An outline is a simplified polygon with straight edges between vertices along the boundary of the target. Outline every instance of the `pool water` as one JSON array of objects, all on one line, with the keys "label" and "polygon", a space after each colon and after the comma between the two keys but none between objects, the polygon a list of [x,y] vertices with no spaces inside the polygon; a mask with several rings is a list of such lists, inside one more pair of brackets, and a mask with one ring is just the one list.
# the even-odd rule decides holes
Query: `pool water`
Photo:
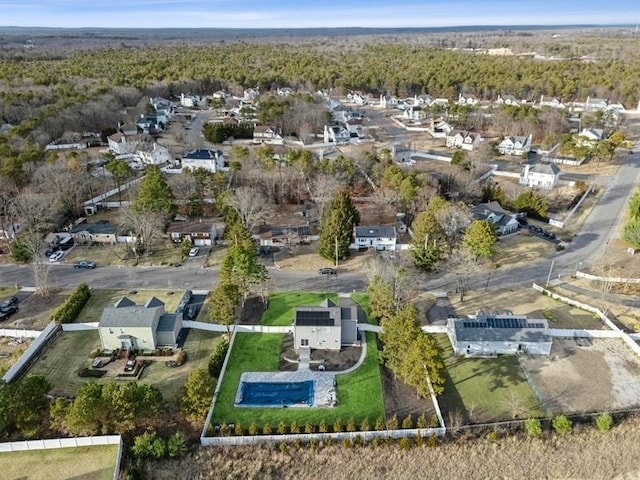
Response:
[{"label": "pool water", "polygon": [[240,399],[236,406],[269,407],[312,406],[314,399],[314,380],[294,382],[242,382]]}]

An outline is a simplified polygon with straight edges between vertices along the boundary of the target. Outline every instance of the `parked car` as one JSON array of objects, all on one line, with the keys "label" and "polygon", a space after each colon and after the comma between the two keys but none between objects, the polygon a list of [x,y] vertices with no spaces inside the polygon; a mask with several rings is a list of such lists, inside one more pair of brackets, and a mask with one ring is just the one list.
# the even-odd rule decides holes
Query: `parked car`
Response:
[{"label": "parked car", "polygon": [[335,275],[337,274],[337,270],[335,268],[323,267],[325,268],[320,268],[318,271],[319,274],[324,275]]},{"label": "parked car", "polygon": [[191,305],[186,308],[185,313],[184,315],[187,320],[194,320],[196,317],[198,313],[198,307],[195,305]]},{"label": "parked car", "polygon": [[556,235],[552,232],[547,231],[543,231],[542,234],[546,237],[553,240],[554,239],[556,238]]},{"label": "parked car", "polygon": [[542,228],[536,225],[530,224],[528,227],[530,230],[536,233],[542,233]]},{"label": "parked car", "polygon": [[0,321],[4,320],[10,317],[10,316],[18,311],[18,307],[16,305],[12,305],[10,306],[0,310]]},{"label": "parked car", "polygon": [[93,269],[96,267],[96,263],[91,261],[86,260],[82,260],[73,264],[74,269],[75,268],[82,268]]},{"label": "parked car", "polygon": [[177,308],[176,309],[176,313],[183,313],[188,305],[192,297],[192,291],[190,290],[186,290]]},{"label": "parked car", "polygon": [[190,256],[188,257],[196,257],[199,253],[199,249],[198,247],[194,247],[192,248],[191,248],[188,255]]},{"label": "parked car", "polygon": [[133,359],[129,359],[131,360],[128,360],[124,368],[125,373],[126,372],[130,372],[134,371],[135,368],[137,363],[137,360]]},{"label": "parked car", "polygon": [[4,310],[8,308],[18,304],[19,301],[17,296],[14,295],[7,298],[0,303],[0,310]]},{"label": "parked car", "polygon": [[50,256],[49,259],[50,262],[56,262],[60,260],[64,257],[65,253],[64,251],[57,251]]}]

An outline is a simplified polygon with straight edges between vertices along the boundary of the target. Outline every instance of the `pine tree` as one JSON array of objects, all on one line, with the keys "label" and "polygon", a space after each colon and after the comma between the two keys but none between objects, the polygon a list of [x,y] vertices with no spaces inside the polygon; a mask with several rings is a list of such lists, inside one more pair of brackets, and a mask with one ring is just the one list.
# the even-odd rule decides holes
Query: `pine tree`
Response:
[{"label": "pine tree", "polygon": [[489,221],[483,220],[476,220],[470,224],[465,234],[463,242],[466,249],[476,258],[488,258],[492,256],[494,252],[494,246],[497,241],[497,238],[494,227]]},{"label": "pine tree", "polygon": [[341,191],[333,198],[325,208],[321,224],[320,243],[320,255],[327,260],[335,260],[336,256],[340,261],[349,257],[349,246],[352,242],[353,228],[360,222],[360,214],[346,191]]},{"label": "pine tree", "polygon": [[132,205],[133,211],[137,213],[162,213],[168,217],[175,213],[175,207],[173,204],[173,194],[158,166],[149,166],[146,171],[145,177],[140,183],[138,193],[136,198]]}]

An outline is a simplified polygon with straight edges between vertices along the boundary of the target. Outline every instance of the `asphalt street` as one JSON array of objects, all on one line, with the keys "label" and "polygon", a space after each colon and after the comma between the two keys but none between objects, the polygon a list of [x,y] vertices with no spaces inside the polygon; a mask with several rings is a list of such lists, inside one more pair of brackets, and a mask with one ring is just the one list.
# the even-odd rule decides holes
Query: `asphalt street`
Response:
[{"label": "asphalt street", "polygon": [[[495,289],[518,285],[530,284],[534,281],[544,282],[549,276],[554,279],[561,275],[573,275],[580,262],[587,265],[606,252],[611,235],[616,231],[628,200],[640,178],[640,152],[627,157],[626,162],[612,179],[580,231],[567,246],[565,250],[557,253],[553,259],[553,269],[551,260],[540,260],[523,267],[511,268],[505,265],[491,272],[490,276],[484,273],[471,281],[470,287]],[[75,269],[70,265],[51,265],[50,282],[52,287],[72,287],[84,282],[95,288],[156,288],[204,290],[212,289],[218,278],[217,269],[203,268],[196,262],[187,262],[183,267],[99,267],[94,270]],[[316,271],[298,272],[270,269],[272,288],[287,290],[315,290],[344,292],[361,291],[365,289],[368,281],[364,272],[339,272],[337,276],[320,276]],[[417,274],[411,280],[420,289],[426,291],[439,291],[455,289],[455,278],[447,272],[435,275]],[[0,265],[0,285],[14,285],[29,286],[33,284],[31,270],[28,265]]]}]

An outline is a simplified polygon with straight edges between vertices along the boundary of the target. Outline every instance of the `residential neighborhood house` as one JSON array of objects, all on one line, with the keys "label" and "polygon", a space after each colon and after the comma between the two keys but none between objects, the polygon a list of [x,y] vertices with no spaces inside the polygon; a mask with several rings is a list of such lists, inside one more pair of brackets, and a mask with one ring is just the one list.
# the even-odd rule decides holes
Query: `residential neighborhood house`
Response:
[{"label": "residential neighborhood house", "polygon": [[333,350],[340,350],[342,346],[353,345],[357,343],[357,309],[355,305],[347,307],[336,306],[330,299],[325,299],[318,307],[299,307],[295,309],[293,324],[294,348],[298,350],[302,348]]},{"label": "residential neighborhood house", "polygon": [[479,220],[485,220],[494,225],[497,235],[501,236],[516,232],[520,226],[515,216],[511,215],[502,208],[498,202],[493,201],[488,203],[478,204],[472,208],[475,217]]},{"label": "residential neighborhood house", "polygon": [[511,95],[499,95],[496,101],[494,102],[498,105],[502,105],[519,106],[522,102],[518,100],[515,96]]},{"label": "residential neighborhood house", "polygon": [[222,223],[210,220],[204,221],[180,222],[175,222],[169,225],[167,232],[172,241],[176,243],[181,243],[185,240],[190,241],[193,246],[214,246],[221,233],[219,230],[222,228]]},{"label": "residential neighborhood house", "polygon": [[521,174],[519,183],[526,186],[535,188],[550,189],[556,186],[559,180],[560,170],[555,164],[537,164],[533,166],[525,165],[523,173]]},{"label": "residential neighborhood house", "polygon": [[450,131],[446,138],[446,146],[449,148],[458,148],[469,151],[475,150],[480,145],[481,139],[480,133],[456,130],[455,129]]},{"label": "residential neighborhood house", "polygon": [[194,170],[198,168],[202,168],[213,173],[220,171],[225,171],[229,169],[229,167],[224,157],[224,153],[220,150],[200,149],[196,149],[184,155],[181,159],[181,163],[182,169],[189,168]]},{"label": "residential neighborhood house", "polygon": [[528,320],[526,316],[513,315],[510,311],[503,314],[492,314],[486,315],[480,311],[476,315],[466,318],[448,318],[447,323],[447,332],[455,354],[469,356],[493,356],[507,354],[549,355],[552,347],[552,338],[549,332],[548,323],[545,319]]},{"label": "residential neighborhood house", "polygon": [[162,165],[171,162],[171,154],[167,148],[156,143],[153,143],[151,150],[147,149],[139,149],[135,152],[135,156],[138,161],[143,164],[148,165]]},{"label": "residential neighborhood house", "polygon": [[324,143],[332,143],[332,142],[337,144],[342,143],[357,142],[359,138],[357,132],[350,132],[349,129],[344,126],[340,125],[329,126],[325,125],[324,130]]},{"label": "residential neighborhood house", "polygon": [[556,108],[561,109],[565,109],[566,107],[564,103],[558,99],[559,98],[554,97],[547,99],[546,100],[543,94],[540,99],[539,106],[542,107]]},{"label": "residential neighborhood house", "polygon": [[93,244],[116,245],[118,238],[118,227],[105,220],[102,220],[92,224],[85,223],[74,226],[69,232],[70,234],[78,244]]},{"label": "residential neighborhood house", "polygon": [[253,138],[254,142],[259,143],[276,143],[283,144],[283,138],[278,128],[274,126],[254,126]]},{"label": "residential neighborhood house", "polygon": [[396,250],[397,234],[395,226],[383,225],[379,225],[377,226],[354,226],[354,241],[353,248],[373,248],[378,251],[385,250]]},{"label": "residential neighborhood house", "polygon": [[134,140],[128,140],[126,135],[120,132],[117,132],[107,137],[108,147],[111,152],[116,155],[121,155],[132,154],[135,150],[138,144],[138,142]]},{"label": "residential neighborhood house", "polygon": [[180,105],[188,108],[192,108],[200,106],[205,103],[202,97],[195,95],[181,93],[180,100]]},{"label": "residential neighborhood house", "polygon": [[521,156],[529,153],[531,149],[532,134],[527,137],[523,136],[511,136],[505,137],[497,147],[499,153],[504,155]]},{"label": "residential neighborhood house", "polygon": [[176,347],[177,339],[183,324],[182,313],[166,313],[164,302],[153,296],[143,305],[137,305],[127,297],[123,297],[113,305],[105,308],[99,322],[98,327],[102,350],[110,351],[118,349],[127,350],[153,351],[160,347]]},{"label": "residential neighborhood house", "polygon": [[469,94],[464,96],[461,92],[461,94],[459,94],[458,102],[457,103],[461,105],[476,105],[479,101],[476,96]]}]

